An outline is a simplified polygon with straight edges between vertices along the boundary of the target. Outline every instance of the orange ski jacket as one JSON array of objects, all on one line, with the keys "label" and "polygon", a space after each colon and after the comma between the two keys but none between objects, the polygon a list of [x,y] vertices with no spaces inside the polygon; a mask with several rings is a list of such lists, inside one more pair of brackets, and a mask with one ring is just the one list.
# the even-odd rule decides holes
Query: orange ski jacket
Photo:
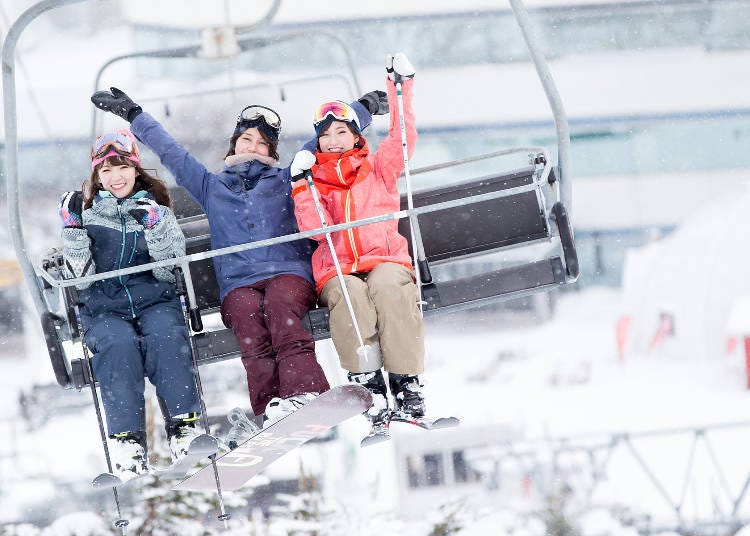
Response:
[{"label": "orange ski jacket", "polygon": [[[312,166],[313,181],[319,193],[324,216],[329,225],[339,224],[398,211],[400,207],[400,197],[396,182],[404,168],[404,163],[395,83],[386,79],[390,116],[390,131],[375,153],[371,154],[366,139],[362,137],[363,146],[344,153],[316,153],[316,164]],[[412,268],[407,239],[398,233],[398,220],[392,220],[332,233],[332,239],[343,273],[347,274],[368,272],[382,262],[394,262]],[[305,178],[294,182],[292,194],[295,206],[295,215],[301,231],[321,228],[321,222]],[[319,295],[328,280],[336,276],[335,266],[324,234],[312,237],[320,242],[312,257],[313,273]],[[417,137],[412,100],[414,79],[409,79],[402,84],[405,127],[409,158],[413,153]]]}]

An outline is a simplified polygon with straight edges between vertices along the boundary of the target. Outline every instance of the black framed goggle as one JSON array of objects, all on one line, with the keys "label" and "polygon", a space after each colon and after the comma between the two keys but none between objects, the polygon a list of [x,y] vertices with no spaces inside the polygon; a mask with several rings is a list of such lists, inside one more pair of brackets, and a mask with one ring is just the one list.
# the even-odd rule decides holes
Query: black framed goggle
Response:
[{"label": "black framed goggle", "polygon": [[278,113],[267,107],[259,105],[249,105],[243,109],[238,117],[237,122],[238,124],[246,122],[250,122],[257,121],[262,119],[267,125],[279,131],[281,127],[281,119]]}]

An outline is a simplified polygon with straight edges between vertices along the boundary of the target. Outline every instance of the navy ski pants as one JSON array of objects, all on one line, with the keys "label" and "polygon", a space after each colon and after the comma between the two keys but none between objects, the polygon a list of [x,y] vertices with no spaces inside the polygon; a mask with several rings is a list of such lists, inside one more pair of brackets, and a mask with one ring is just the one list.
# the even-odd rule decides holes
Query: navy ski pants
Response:
[{"label": "navy ski pants", "polygon": [[93,353],[93,367],[95,376],[99,383],[109,434],[145,430],[144,373],[156,388],[157,395],[165,402],[170,416],[191,412],[200,412],[200,404],[193,371],[187,330],[179,303],[175,301],[156,304],[141,310],[136,319],[125,319],[118,315],[105,315],[84,319],[86,343]]},{"label": "navy ski pants", "polygon": [[221,309],[223,321],[236,335],[246,373],[251,406],[256,416],[262,414],[269,401],[275,397],[285,398],[302,393],[320,393],[328,390],[329,386],[324,373],[316,359],[314,337],[302,327],[301,320],[315,304],[316,298],[312,284],[298,275],[282,274],[245,287],[234,289],[223,300]]}]

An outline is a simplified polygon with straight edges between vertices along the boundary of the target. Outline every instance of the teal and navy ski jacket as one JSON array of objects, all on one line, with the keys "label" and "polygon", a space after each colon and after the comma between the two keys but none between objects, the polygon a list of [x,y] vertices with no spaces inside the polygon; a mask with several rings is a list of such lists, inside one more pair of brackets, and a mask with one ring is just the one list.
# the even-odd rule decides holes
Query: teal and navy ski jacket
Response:
[{"label": "teal and navy ski jacket", "polygon": [[[145,197],[151,197],[147,191],[138,191],[128,198],[119,200],[107,192],[103,191],[95,195],[92,207],[83,211],[82,217],[84,228],[64,228],[62,233],[66,278],[78,277],[120,269],[185,255],[185,239],[172,211],[166,207],[162,207],[162,218],[152,229],[146,230],[128,211],[137,207],[136,200]],[[82,315],[89,318],[111,313],[130,320],[139,317],[141,310],[155,304],[175,300],[171,268],[158,268],[154,270],[121,276],[78,286]]]}]

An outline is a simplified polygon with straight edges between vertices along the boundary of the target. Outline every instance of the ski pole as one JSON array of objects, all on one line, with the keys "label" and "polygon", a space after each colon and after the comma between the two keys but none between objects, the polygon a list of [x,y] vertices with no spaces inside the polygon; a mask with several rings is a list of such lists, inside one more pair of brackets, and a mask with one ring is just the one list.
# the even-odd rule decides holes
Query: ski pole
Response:
[{"label": "ski pole", "polygon": [[[194,339],[190,333],[191,322],[191,316],[186,297],[188,293],[187,288],[187,277],[191,277],[188,263],[183,261],[183,266],[175,267],[173,271],[175,278],[175,285],[176,293],[179,297],[186,327],[188,330],[188,336],[194,376],[198,392],[201,411],[201,421],[206,434],[210,434],[209,422],[204,397],[197,358],[197,351]],[[220,479],[216,462],[216,453],[209,457],[213,469],[219,503],[220,513],[217,518],[224,523],[225,528],[229,528],[227,522],[232,515],[226,512],[222,492]],[[192,316],[192,318],[196,318],[197,314]]]},{"label": "ski pole", "polygon": [[[415,257],[414,262],[415,276],[419,294],[419,298],[420,312],[423,307],[422,284],[422,272],[424,275],[424,283],[431,283],[432,279],[426,259],[425,253],[418,221],[416,216],[410,214],[409,218],[412,249]],[[402,82],[400,74],[394,73],[396,80],[395,84],[396,88],[403,159],[407,198],[407,205],[409,210],[413,209],[413,198],[411,186],[409,162],[406,132],[404,111],[403,106]]]},{"label": "ski pole", "polygon": [[[380,369],[382,365],[382,358],[377,348],[371,345],[365,345],[360,331],[351,300],[341,267],[335,250],[330,232],[325,233],[327,242],[334,264],[344,299],[348,309],[353,325],[359,345],[357,352],[359,360],[360,370],[367,372]],[[323,228],[327,228],[328,226],[320,201],[317,189],[313,181],[313,177],[312,173],[309,169],[305,171],[305,175],[314,203],[316,210]]]},{"label": "ski pole", "polygon": [[[81,338],[81,342],[89,385],[91,392],[105,456],[108,472],[113,474],[113,471],[107,438],[101,411],[99,398],[97,394],[91,359],[84,338],[84,333],[77,295],[77,289],[74,287],[68,287],[68,292],[63,291],[70,299],[76,321],[77,330]],[[117,518],[114,522],[114,526],[121,529],[123,536],[127,533],[125,527],[129,526],[129,521],[122,517],[120,502],[117,488],[112,488],[117,514]],[[56,261],[58,272],[63,280],[66,279],[64,271],[60,263],[64,262],[62,254]]]}]

